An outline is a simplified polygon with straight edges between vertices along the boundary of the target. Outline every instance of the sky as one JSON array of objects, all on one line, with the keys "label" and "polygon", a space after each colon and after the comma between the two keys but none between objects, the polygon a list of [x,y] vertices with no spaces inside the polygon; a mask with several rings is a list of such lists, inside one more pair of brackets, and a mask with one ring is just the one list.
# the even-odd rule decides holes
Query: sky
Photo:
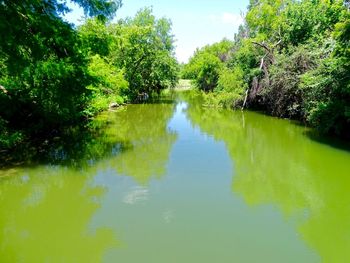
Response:
[{"label": "sky", "polygon": [[[233,39],[234,35],[237,31],[239,26],[242,22],[242,13],[246,13],[246,8],[250,0],[123,0],[123,6],[117,12],[115,20],[127,17],[134,16],[138,10],[144,7],[152,7],[155,16],[159,18],[164,17],[169,18],[173,24],[173,34],[175,35],[176,55],[178,61],[186,63],[196,49],[219,41],[224,38]],[[78,25],[82,21],[83,13],[81,9],[71,4],[69,5],[73,11],[65,16],[68,21]]]}]

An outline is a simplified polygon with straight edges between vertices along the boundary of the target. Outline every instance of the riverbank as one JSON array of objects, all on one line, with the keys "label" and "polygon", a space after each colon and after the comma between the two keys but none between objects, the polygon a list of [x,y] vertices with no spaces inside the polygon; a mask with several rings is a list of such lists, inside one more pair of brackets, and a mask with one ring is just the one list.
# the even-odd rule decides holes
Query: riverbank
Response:
[{"label": "riverbank", "polygon": [[257,1],[248,7],[244,20],[233,40],[224,39],[219,42],[208,45],[196,50],[187,64],[182,67],[181,76],[185,78],[193,79],[198,89],[208,93],[208,104],[230,107],[243,105],[249,109],[260,110],[277,117],[299,120],[317,129],[320,133],[350,139],[350,54],[349,50],[350,32],[350,16],[349,5],[341,1],[307,1],[293,1],[287,4],[283,1]]},{"label": "riverbank", "polygon": [[[330,132],[325,132],[325,127],[319,127],[306,118],[305,114],[301,112],[304,106],[298,105],[294,105],[293,111],[294,113],[289,115],[281,113],[287,111],[287,109],[282,109],[283,105],[278,105],[278,101],[267,101],[261,96],[256,94],[253,98],[250,93],[254,91],[249,89],[245,93],[241,92],[241,93],[222,91],[215,90],[208,92],[203,91],[193,86],[194,80],[185,80],[188,86],[185,90],[193,92],[192,96],[200,96],[202,99],[202,106],[215,109],[226,109],[249,110],[258,111],[270,116],[285,119],[296,121],[302,124],[302,125],[310,127],[316,130],[320,137],[325,137],[343,140],[350,143],[350,132],[347,130],[340,133]],[[289,111],[291,106],[284,105]],[[342,127],[338,129],[344,130],[344,127],[339,124]],[[288,97],[288,94],[284,95]],[[275,103],[277,105],[271,105]]]}]

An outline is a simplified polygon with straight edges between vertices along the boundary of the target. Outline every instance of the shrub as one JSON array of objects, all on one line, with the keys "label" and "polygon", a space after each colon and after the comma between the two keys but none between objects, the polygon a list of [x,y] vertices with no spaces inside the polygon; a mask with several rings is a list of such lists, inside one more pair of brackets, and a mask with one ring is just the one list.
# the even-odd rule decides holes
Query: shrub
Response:
[{"label": "shrub", "polygon": [[247,85],[244,80],[244,76],[243,71],[240,67],[234,67],[234,69],[232,70],[225,68],[220,72],[217,86],[215,89],[216,92],[230,92],[239,95],[243,95],[243,94],[247,87]]}]

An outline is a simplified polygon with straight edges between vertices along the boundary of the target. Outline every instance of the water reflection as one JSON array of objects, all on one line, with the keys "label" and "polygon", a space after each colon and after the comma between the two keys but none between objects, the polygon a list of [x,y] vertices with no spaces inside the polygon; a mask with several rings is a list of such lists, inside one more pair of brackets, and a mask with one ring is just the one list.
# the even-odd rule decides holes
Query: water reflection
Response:
[{"label": "water reflection", "polygon": [[19,145],[10,152],[0,152],[0,169],[4,170],[13,167],[24,167],[22,166],[33,167],[39,165],[61,165],[69,167],[81,168],[88,166],[92,166],[98,161],[123,150],[125,146],[123,141],[117,141],[116,138],[105,133],[105,130],[108,129],[108,123],[104,123],[98,118],[88,127],[81,126],[69,127],[60,133],[60,137],[53,135],[47,135],[49,138],[45,140],[42,138],[26,143]]},{"label": "water reflection", "polygon": [[168,128],[168,123],[173,115],[175,108],[175,104],[153,104],[149,105],[131,105],[116,114],[108,112],[106,117],[110,122],[108,129],[104,131],[110,136],[114,137],[116,141],[122,141],[125,149],[113,157],[99,164],[100,169],[113,169],[119,174],[130,176],[136,180],[140,185],[146,185],[151,178],[161,178],[166,172],[167,165],[171,149],[177,138],[176,132],[172,131]]},{"label": "water reflection", "polygon": [[69,169],[57,167],[47,167],[34,169],[18,170],[18,176],[13,177],[2,180],[0,186],[0,262],[75,262],[79,256],[79,262],[101,262],[106,250],[118,247],[119,242],[115,233],[103,226],[94,228],[90,224],[91,219],[100,207],[100,201],[105,192],[105,188],[88,185],[89,177],[86,173],[78,174]]},{"label": "water reflection", "polygon": [[133,205],[140,202],[147,201],[148,199],[149,192],[148,188],[144,187],[140,187],[139,186],[135,187],[128,193],[124,196],[123,201],[126,204]]},{"label": "water reflection", "polygon": [[317,262],[317,258],[311,250],[315,250],[325,262],[349,262],[350,203],[348,165],[350,158],[349,153],[315,142],[304,136],[305,128],[257,114],[203,109],[194,94],[187,104],[179,103],[175,112],[175,104],[132,105],[120,110],[103,114],[96,120],[94,133],[80,139],[72,138],[71,142],[50,150],[45,158],[40,159],[39,165],[20,166],[0,171],[0,262],[115,262],[117,258],[121,262],[243,262],[258,262],[261,258],[270,262]]},{"label": "water reflection", "polygon": [[281,212],[287,220],[297,221],[297,230],[310,247],[316,250],[324,262],[350,262],[350,191],[350,177],[349,168],[350,156],[349,152],[338,150],[329,146],[318,143],[305,136],[306,128],[292,124],[284,120],[279,120],[254,113],[246,113],[226,111],[219,111],[202,108],[198,102],[193,102],[196,98],[191,97],[187,115],[192,124],[199,127],[204,132],[212,136],[218,141],[224,142],[234,163],[234,173],[232,185],[232,191],[244,198],[245,202],[251,206],[272,204]]},{"label": "water reflection", "polygon": [[118,235],[118,228],[96,220],[100,212],[110,186],[104,182],[100,182],[96,179],[100,174],[105,172],[112,176],[130,176],[140,185],[134,187],[131,192],[124,196],[122,202],[128,205],[146,201],[148,197],[148,189],[144,187],[152,178],[160,178],[165,174],[170,151],[177,138],[176,133],[168,129],[167,125],[175,109],[175,104],[155,104],[153,105],[131,105],[116,112],[109,112],[99,116],[94,123],[95,127],[92,131],[72,136],[76,131],[71,131],[71,137],[61,138],[36,153],[34,145],[29,151],[18,152],[14,159],[24,164],[0,170],[0,262],[102,262],[108,253],[123,244],[122,238]]}]

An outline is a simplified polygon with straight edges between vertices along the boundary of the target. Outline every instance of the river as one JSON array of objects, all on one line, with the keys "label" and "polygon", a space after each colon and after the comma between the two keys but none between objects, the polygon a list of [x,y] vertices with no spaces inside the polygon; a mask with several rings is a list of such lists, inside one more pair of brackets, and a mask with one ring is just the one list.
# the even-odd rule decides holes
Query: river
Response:
[{"label": "river", "polygon": [[135,263],[256,262],[350,262],[350,151],[343,144],[315,138],[309,129],[291,121],[273,118],[258,113],[207,109],[201,107],[194,99],[181,98],[156,104],[130,105],[115,112],[107,112],[100,116],[101,125],[97,134],[87,140],[77,142],[72,138],[68,145],[55,147],[39,161],[0,170],[0,262],[112,262]]}]

